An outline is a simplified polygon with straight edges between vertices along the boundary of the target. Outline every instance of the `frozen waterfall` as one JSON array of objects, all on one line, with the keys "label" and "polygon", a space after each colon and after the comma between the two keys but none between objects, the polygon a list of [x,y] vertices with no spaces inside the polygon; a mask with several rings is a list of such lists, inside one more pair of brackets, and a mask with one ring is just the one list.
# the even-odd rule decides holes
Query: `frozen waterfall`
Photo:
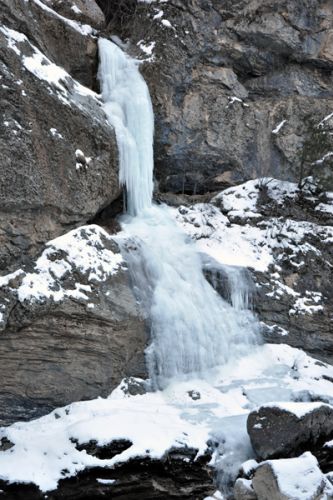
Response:
[{"label": "frozen waterfall", "polygon": [[152,205],[153,147],[153,113],[148,88],[138,69],[137,62],[126,55],[112,42],[103,39],[99,41],[100,61],[100,76],[106,113],[111,124],[115,127],[120,157],[120,181],[126,186],[128,201],[127,215],[122,218],[122,232],[119,240],[130,269],[138,298],[144,308],[151,324],[151,344],[147,350],[147,358],[151,378],[157,387],[164,386],[170,378],[191,373],[203,373],[246,351],[256,340],[256,322],[239,320],[239,312],[220,297],[203,275],[201,258],[194,245],[177,225],[169,207]]},{"label": "frozen waterfall", "polygon": [[119,180],[121,184],[126,186],[127,196],[127,212],[131,215],[138,215],[142,210],[151,206],[152,202],[153,180],[152,176],[153,168],[153,146],[154,116],[149,91],[147,86],[137,67],[137,62],[129,57],[113,43],[105,39],[99,39],[100,64],[99,71],[99,78],[101,82],[104,108],[109,121],[115,129],[119,153]]}]

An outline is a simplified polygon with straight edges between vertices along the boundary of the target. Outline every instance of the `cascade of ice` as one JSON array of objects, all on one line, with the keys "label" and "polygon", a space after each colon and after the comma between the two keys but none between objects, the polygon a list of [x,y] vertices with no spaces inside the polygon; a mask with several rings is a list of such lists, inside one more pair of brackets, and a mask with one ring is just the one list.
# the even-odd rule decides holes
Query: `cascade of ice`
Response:
[{"label": "cascade of ice", "polygon": [[152,202],[153,180],[152,176],[153,170],[153,146],[154,116],[149,91],[145,82],[138,69],[136,61],[128,56],[113,43],[105,39],[99,39],[99,46],[100,60],[99,77],[102,87],[102,96],[105,104],[104,109],[110,122],[115,129],[119,153],[119,179],[121,184],[126,186],[127,196],[127,212],[132,215],[137,215],[144,209],[150,207]]},{"label": "cascade of ice", "polygon": [[145,307],[151,323],[151,344],[147,351],[147,357],[150,374],[155,385],[161,387],[172,377],[193,373],[202,373],[227,361],[231,357],[244,352],[256,339],[256,326],[239,320],[238,312],[214,290],[204,277],[200,257],[195,248],[177,224],[169,207],[152,205],[153,147],[153,113],[148,89],[138,70],[137,63],[122,52],[116,45],[106,40],[99,40],[100,60],[100,76],[107,115],[116,132],[120,155],[120,181],[126,185],[128,196],[128,216],[123,217],[122,224],[124,238],[120,242],[135,283],[139,298]]}]

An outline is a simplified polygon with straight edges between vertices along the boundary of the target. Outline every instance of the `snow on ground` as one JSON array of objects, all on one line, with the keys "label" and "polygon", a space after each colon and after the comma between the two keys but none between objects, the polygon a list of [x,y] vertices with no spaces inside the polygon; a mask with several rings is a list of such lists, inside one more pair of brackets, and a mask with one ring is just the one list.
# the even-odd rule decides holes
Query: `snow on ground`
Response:
[{"label": "snow on ground", "polygon": [[267,188],[267,193],[270,198],[281,205],[288,199],[294,199],[299,192],[297,184],[290,182],[277,180],[272,178],[264,178],[248,181],[238,186],[227,189],[222,192],[213,198],[212,202],[218,206],[222,206],[224,210],[228,212],[228,216],[232,216],[235,215],[243,217],[258,217],[260,213],[257,207],[257,203],[260,194],[260,190],[263,186]]},{"label": "snow on ground", "polygon": [[[333,368],[311,358],[301,351],[284,345],[265,345],[253,349],[249,354],[238,361],[211,371],[204,380],[198,379],[193,375],[190,379],[173,380],[164,391],[152,392],[142,395],[130,396],[124,392],[122,384],[106,399],[75,403],[54,411],[45,417],[26,423],[18,423],[0,430],[0,438],[6,437],[14,444],[13,448],[0,453],[0,479],[11,482],[33,482],[44,491],[55,489],[59,480],[73,475],[87,467],[96,466],[111,468],[136,456],[160,458],[172,447],[180,448],[186,446],[197,448],[199,455],[205,451],[209,438],[221,443],[214,456],[211,466],[230,468],[230,475],[236,474],[243,461],[254,458],[246,433],[246,418],[249,411],[263,403],[275,401],[285,402],[299,400],[307,401],[322,397],[333,403],[333,383],[327,379],[333,377]],[[85,443],[95,439],[101,446],[118,439],[128,439],[133,445],[112,459],[104,460],[90,456],[84,451],[78,451],[74,442]]]},{"label": "snow on ground", "polygon": [[[36,262],[32,272],[26,273],[22,270],[18,270],[8,275],[0,277],[0,289],[7,286],[16,293],[19,301],[42,302],[48,299],[58,302],[62,301],[66,298],[71,298],[79,300],[88,300],[88,293],[92,291],[90,284],[103,281],[117,272],[123,263],[123,259],[120,253],[115,253],[104,246],[103,239],[111,241],[109,234],[100,227],[95,225],[89,226],[83,226],[47,243],[46,248]],[[78,282],[79,274],[85,275],[85,283]],[[65,287],[64,283],[69,277],[73,280]],[[21,280],[17,286],[17,279]],[[77,279],[73,279],[74,274]]]},{"label": "snow on ground", "polygon": [[267,270],[268,266],[273,263],[273,258],[271,250],[265,240],[266,230],[261,228],[250,226],[240,226],[236,224],[231,224],[226,216],[222,214],[218,208],[210,204],[198,204],[191,207],[181,207],[173,211],[175,217],[180,226],[196,241],[196,244],[200,251],[207,254],[222,264],[249,267],[262,271]]},{"label": "snow on ground", "polygon": [[284,119],[284,120],[279,123],[272,132],[274,134],[278,134],[282,128],[285,124],[287,120]]},{"label": "snow on ground", "polygon": [[154,41],[149,42],[145,43],[144,40],[140,40],[137,44],[139,48],[143,51],[145,55],[145,59],[143,60],[146,62],[150,62],[154,61],[155,57],[153,52],[156,44],[156,42]]}]

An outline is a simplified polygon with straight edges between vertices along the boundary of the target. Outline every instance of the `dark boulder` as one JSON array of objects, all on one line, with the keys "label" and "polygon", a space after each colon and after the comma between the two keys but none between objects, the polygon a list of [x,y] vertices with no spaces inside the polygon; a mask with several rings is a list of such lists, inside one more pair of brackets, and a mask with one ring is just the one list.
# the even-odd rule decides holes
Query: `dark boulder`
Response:
[{"label": "dark boulder", "polygon": [[250,413],[247,422],[247,428],[253,448],[258,456],[263,459],[286,457],[294,457],[306,450],[314,450],[321,447],[323,443],[333,436],[333,409],[331,406],[319,403],[283,403],[274,405],[273,403],[269,405],[260,407],[259,409]]}]

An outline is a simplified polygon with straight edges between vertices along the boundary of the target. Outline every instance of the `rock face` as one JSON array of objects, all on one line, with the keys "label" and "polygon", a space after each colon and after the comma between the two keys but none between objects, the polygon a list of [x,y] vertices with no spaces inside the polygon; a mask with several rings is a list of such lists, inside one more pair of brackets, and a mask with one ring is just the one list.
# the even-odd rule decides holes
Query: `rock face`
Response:
[{"label": "rock face", "polygon": [[0,390],[0,425],[7,425],[17,420],[26,420],[42,415],[55,408],[71,402],[101,396],[106,397],[125,375],[145,376],[144,350],[147,342],[145,322],[140,313],[130,287],[129,275],[116,243],[103,229],[96,226],[85,226],[50,242],[30,272],[21,270],[0,279],[0,374],[2,382]]},{"label": "rock face", "polygon": [[[93,218],[95,214],[119,196],[117,153],[113,131],[107,122],[98,95],[90,89],[96,87],[97,47],[93,28],[62,16],[51,9],[51,4],[35,0],[1,0],[0,56],[2,61],[0,67],[3,110],[3,119],[0,129],[1,170],[0,185],[0,274],[16,268],[37,253],[43,243]],[[77,161],[76,151],[81,151],[87,161],[84,165]],[[73,16],[77,15],[73,10],[69,9]]]},{"label": "rock face", "polygon": [[[293,346],[302,348],[323,360],[331,363],[333,358],[332,334],[333,304],[333,293],[330,269],[333,261],[331,238],[324,235],[332,234],[332,205],[318,204],[314,195],[293,200],[286,200],[280,207],[268,198],[260,202],[260,210],[263,215],[263,220],[257,220],[255,225],[267,228],[267,234],[276,240],[277,244],[274,251],[276,265],[271,267],[269,273],[253,272],[252,276],[257,284],[254,308],[263,323],[263,335],[267,342],[285,342]],[[273,224],[268,222],[270,217]],[[294,237],[299,240],[293,242]]]},{"label": "rock face", "polygon": [[333,436],[333,408],[327,405],[323,405],[320,403],[286,403],[282,405],[271,405],[259,407],[259,410],[251,412],[248,417],[247,428],[251,441],[253,447],[258,456],[262,459],[286,457],[293,457],[306,450],[318,448],[320,444],[322,444]]},{"label": "rock face", "polygon": [[[131,40],[133,51],[149,62],[142,68],[151,90],[156,116],[156,174],[160,190],[192,194],[219,190],[242,180],[263,175],[270,175],[291,180],[298,178],[300,159],[300,149],[307,138],[307,126],[310,114],[319,122],[333,110],[332,76],[333,54],[331,49],[333,12],[331,2],[324,0],[307,0],[300,5],[298,0],[266,0],[246,1],[193,0],[186,2],[176,0],[159,5],[155,3],[138,3],[136,15],[121,26],[111,25],[111,31]],[[316,171],[332,186],[331,167],[324,162]]]}]

